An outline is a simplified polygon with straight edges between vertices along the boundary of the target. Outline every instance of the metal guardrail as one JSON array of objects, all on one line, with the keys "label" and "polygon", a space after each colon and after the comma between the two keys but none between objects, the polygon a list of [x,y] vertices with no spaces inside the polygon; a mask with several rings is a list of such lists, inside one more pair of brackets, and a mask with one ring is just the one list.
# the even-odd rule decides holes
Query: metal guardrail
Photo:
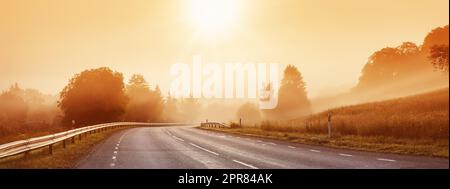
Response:
[{"label": "metal guardrail", "polygon": [[66,146],[66,140],[71,139],[71,143],[75,143],[75,137],[79,137],[80,140],[83,135],[99,132],[109,129],[124,127],[135,126],[173,126],[190,125],[194,124],[178,123],[147,123],[125,122],[118,122],[114,123],[109,123],[90,126],[79,128],[45,136],[16,141],[0,145],[0,159],[16,155],[45,147],[49,146],[49,153],[52,154],[53,152],[53,145],[61,141],[64,149]]},{"label": "metal guardrail", "polygon": [[205,127],[220,128],[229,128],[231,127],[223,123],[214,121],[210,122],[212,121],[207,121],[209,122],[203,122],[201,123],[201,127]]}]

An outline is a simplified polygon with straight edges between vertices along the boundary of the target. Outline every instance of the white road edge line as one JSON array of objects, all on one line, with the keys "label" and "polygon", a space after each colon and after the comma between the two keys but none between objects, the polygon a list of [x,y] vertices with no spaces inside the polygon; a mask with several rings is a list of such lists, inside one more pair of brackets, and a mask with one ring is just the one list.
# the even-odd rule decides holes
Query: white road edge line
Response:
[{"label": "white road edge line", "polygon": [[191,145],[202,150],[210,153],[218,156],[219,154],[215,152],[209,150],[195,144],[191,143],[189,144]]},{"label": "white road edge line", "polygon": [[339,155],[342,156],[348,157],[352,157],[354,155],[340,153]]},{"label": "white road edge line", "polygon": [[392,162],[396,162],[396,160],[389,159],[381,158],[377,158],[377,160],[382,161]]},{"label": "white road edge line", "polygon": [[309,151],[319,153],[321,152],[319,150],[315,150],[312,149]]},{"label": "white road edge line", "polygon": [[243,165],[252,169],[258,169],[258,168],[252,165],[236,160],[233,160],[233,162],[235,162],[239,164]]}]

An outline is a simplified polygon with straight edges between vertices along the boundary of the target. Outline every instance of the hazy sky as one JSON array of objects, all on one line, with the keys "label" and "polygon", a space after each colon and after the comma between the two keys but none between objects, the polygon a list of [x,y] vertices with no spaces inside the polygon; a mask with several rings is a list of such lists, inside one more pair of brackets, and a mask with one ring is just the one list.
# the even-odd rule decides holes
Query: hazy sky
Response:
[{"label": "hazy sky", "polygon": [[[86,69],[106,66],[123,73],[127,79],[134,73],[143,74],[151,84],[158,84],[167,92],[171,79],[169,72],[170,66],[178,61],[191,63],[193,54],[202,55],[206,60],[220,63],[233,62],[276,62],[283,65],[294,64],[300,69],[308,86],[309,96],[317,96],[349,88],[356,84],[360,71],[371,54],[378,49],[388,46],[396,46],[405,40],[421,44],[426,34],[433,28],[449,24],[449,0],[265,0],[237,0],[232,4],[216,5],[203,5],[195,0],[41,0],[0,0],[0,90],[7,89],[14,81],[27,88],[35,88],[47,93],[55,94],[63,88],[74,74]],[[196,6],[213,9],[212,16],[198,20],[195,16]],[[221,6],[223,10],[214,10]]]}]

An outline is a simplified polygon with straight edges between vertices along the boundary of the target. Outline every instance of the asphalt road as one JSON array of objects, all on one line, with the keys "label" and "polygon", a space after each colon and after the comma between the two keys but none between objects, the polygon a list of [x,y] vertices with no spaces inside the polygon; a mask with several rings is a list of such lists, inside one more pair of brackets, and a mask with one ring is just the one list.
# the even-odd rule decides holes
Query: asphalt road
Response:
[{"label": "asphalt road", "polygon": [[92,153],[78,163],[78,168],[109,169],[127,169],[131,168],[142,169],[154,168],[171,169],[276,169],[294,169],[343,168],[347,169],[368,168],[396,169],[401,168],[449,168],[449,160],[445,158],[437,158],[366,152],[307,145],[281,141],[221,133],[203,130],[192,127],[144,127],[124,130],[116,133],[95,147]]}]

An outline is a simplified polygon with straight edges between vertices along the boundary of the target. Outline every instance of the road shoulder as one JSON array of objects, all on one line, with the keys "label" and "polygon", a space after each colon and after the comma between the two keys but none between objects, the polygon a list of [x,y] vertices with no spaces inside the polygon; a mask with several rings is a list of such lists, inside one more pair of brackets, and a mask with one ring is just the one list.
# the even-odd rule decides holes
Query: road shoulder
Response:
[{"label": "road shoulder", "polygon": [[366,152],[377,152],[394,154],[405,155],[423,156],[444,158],[448,159],[449,155],[448,146],[448,141],[438,141],[435,143],[432,141],[428,143],[416,143],[410,140],[398,140],[390,138],[370,137],[340,136],[329,139],[326,135],[317,135],[296,133],[263,131],[263,130],[256,128],[222,128],[198,127],[196,128],[198,129],[231,134],[251,137],[255,137],[278,140],[279,141],[287,141],[302,144],[329,147],[337,149],[341,149],[354,150]]}]

